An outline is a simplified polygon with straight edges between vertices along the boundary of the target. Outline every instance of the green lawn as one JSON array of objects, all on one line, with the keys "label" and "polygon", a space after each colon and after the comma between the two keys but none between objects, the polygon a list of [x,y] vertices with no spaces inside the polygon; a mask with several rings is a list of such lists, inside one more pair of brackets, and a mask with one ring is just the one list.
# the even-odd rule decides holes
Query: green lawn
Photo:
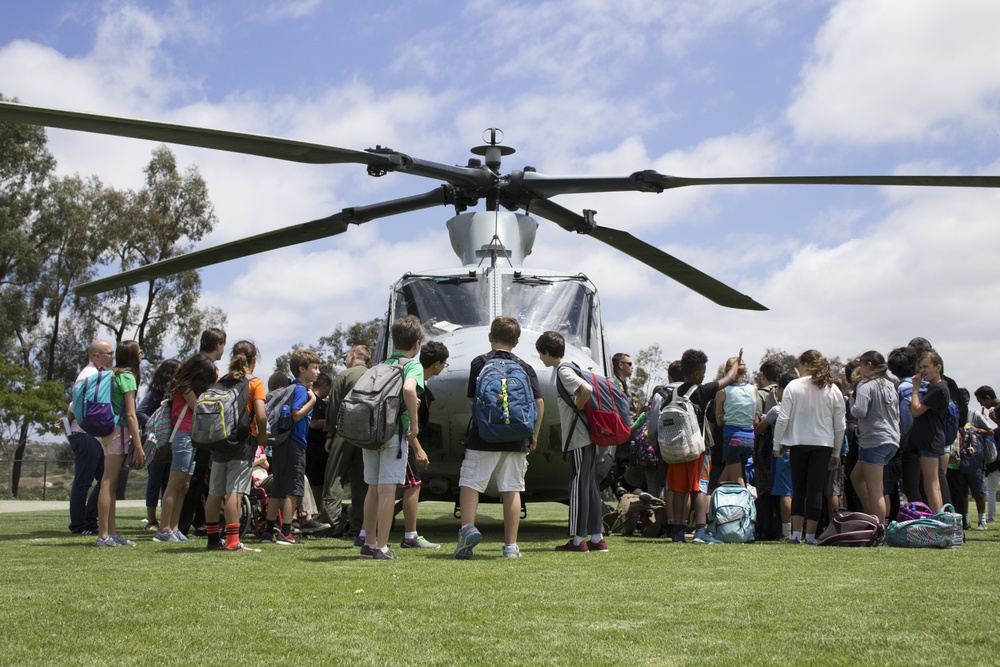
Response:
[{"label": "green lawn", "polygon": [[206,553],[201,540],[188,544],[154,544],[140,527],[141,510],[122,511],[122,533],[140,543],[136,548],[95,549],[93,539],[67,535],[63,512],[0,514],[0,556],[7,572],[0,593],[0,664],[116,665],[391,664],[529,665],[533,664],[642,665],[705,664],[982,665],[1000,661],[1000,642],[992,625],[1000,531],[969,532],[969,543],[957,550],[844,549],[768,544],[709,547],[634,538],[609,538],[609,554],[556,554],[551,548],[564,540],[565,507],[535,504],[521,530],[522,560],[502,560],[499,506],[482,507],[484,541],[471,562],[450,559],[457,524],[448,504],[422,504],[421,533],[444,544],[441,550],[401,551],[397,562],[360,561],[349,541],[314,539],[299,547],[264,545],[262,554]]}]

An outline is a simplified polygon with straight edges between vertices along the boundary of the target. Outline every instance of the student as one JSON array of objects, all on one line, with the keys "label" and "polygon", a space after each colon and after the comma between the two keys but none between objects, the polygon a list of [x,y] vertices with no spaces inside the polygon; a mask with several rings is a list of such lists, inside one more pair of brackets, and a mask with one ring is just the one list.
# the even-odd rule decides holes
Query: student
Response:
[{"label": "student", "polygon": [[[219,550],[234,552],[255,552],[260,550],[245,547],[239,540],[240,516],[243,495],[250,492],[251,482],[251,470],[259,447],[265,446],[267,442],[267,423],[265,409],[266,392],[262,380],[252,375],[256,365],[258,352],[254,343],[244,340],[233,345],[228,375],[224,378],[238,381],[249,378],[246,412],[251,415],[249,436],[241,448],[233,452],[211,452],[212,459],[208,496],[205,503],[206,524],[208,541],[206,549],[210,551]],[[224,534],[222,522],[218,521],[220,507],[224,513]]]},{"label": "student", "polygon": [[134,542],[118,535],[116,524],[116,490],[120,473],[130,446],[134,445],[133,462],[140,467],[144,464],[144,455],[139,434],[138,423],[135,412],[137,387],[140,380],[141,353],[137,341],[124,341],[115,350],[114,380],[112,385],[111,400],[113,412],[120,418],[112,434],[100,438],[105,461],[98,502],[98,535],[96,547],[136,546]]},{"label": "student", "polygon": [[[697,544],[722,544],[721,540],[715,539],[707,529],[707,515],[709,502],[708,485],[711,469],[711,460],[707,452],[703,452],[696,460],[668,465],[667,482],[669,490],[673,492],[673,512],[675,523],[672,538],[673,542],[680,543],[685,542],[685,528],[693,505],[695,513],[696,530],[692,543]],[[742,359],[742,347],[734,363],[722,380],[704,383],[708,358],[702,350],[688,349],[681,356],[681,370],[684,380],[673,392],[684,396],[696,386],[691,398],[697,412],[698,425],[703,431],[706,415],[706,409],[719,390],[735,382]]]},{"label": "student", "polygon": [[[154,373],[148,390],[136,410],[141,433],[149,418],[167,396],[167,389],[181,363],[178,359],[167,359],[160,364]],[[157,532],[159,528],[156,512],[160,497],[166,489],[169,473],[169,465],[164,465],[152,460],[147,463],[147,478],[146,501],[147,518],[146,531]]]},{"label": "student", "polygon": [[[993,438],[996,443],[997,424],[991,414],[1000,403],[993,388],[984,384],[973,393],[980,404],[980,409],[974,413],[970,410],[970,421],[974,430],[984,438]],[[995,522],[997,488],[1000,483],[1000,458],[985,466],[987,498],[987,513],[986,522],[991,523]]]},{"label": "student", "polygon": [[[791,529],[791,506],[792,482],[789,451],[789,447],[781,447],[781,456],[776,454],[770,457],[771,475],[771,483],[770,496],[778,498],[779,517],[781,524],[781,537],[786,539],[790,537]],[[765,414],[755,419],[755,432],[763,436],[768,449],[773,451],[773,432],[780,410],[780,404],[785,387],[797,376],[790,373],[782,373],[768,395],[774,403]]]},{"label": "student", "polygon": [[179,528],[182,504],[195,468],[194,449],[191,440],[193,412],[198,396],[209,388],[218,378],[214,359],[206,353],[198,353],[182,363],[176,372],[167,393],[172,396],[171,409],[171,420],[177,428],[171,446],[172,456],[167,486],[163,496],[160,521],[161,530],[154,533],[153,542],[185,542],[190,541]]},{"label": "student", "polygon": [[722,426],[722,453],[725,467],[720,478],[720,482],[736,482],[745,487],[744,468],[752,453],[754,436],[753,431],[753,422],[758,397],[756,387],[747,383],[747,366],[741,362],[737,364],[736,358],[729,358],[726,363],[725,372],[729,372],[734,364],[738,366],[737,378],[733,384],[724,387],[717,392],[715,407],[717,425]]},{"label": "student", "polygon": [[501,555],[508,558],[519,558],[521,554],[517,541],[521,507],[520,493],[524,490],[524,478],[527,466],[527,454],[536,447],[543,414],[542,395],[534,369],[511,352],[518,343],[521,331],[519,323],[513,317],[501,316],[493,320],[488,337],[492,351],[474,358],[471,363],[467,393],[470,404],[474,401],[478,376],[487,362],[495,358],[510,360],[519,364],[527,376],[536,405],[537,415],[532,436],[521,441],[491,443],[483,440],[474,421],[470,426],[459,480],[461,523],[454,558],[462,560],[470,559],[474,548],[483,538],[474,524],[479,502],[479,494],[485,491],[491,478],[495,474],[502,501],[504,521],[504,544]]},{"label": "student", "polygon": [[[306,466],[306,475],[311,486],[311,491],[314,497],[321,497],[325,478],[326,465],[329,455],[325,447],[326,436],[325,429],[328,406],[327,400],[332,386],[332,378],[327,374],[321,371],[314,384],[314,392],[317,397],[310,419],[307,437]],[[314,519],[309,520],[313,523],[308,526],[303,523],[301,527],[305,533],[308,529],[313,532],[326,529],[318,527],[320,523]]]},{"label": "student", "polygon": [[570,469],[569,496],[569,542],[555,547],[555,551],[584,553],[591,552],[608,552],[608,546],[603,537],[603,518],[604,508],[600,493],[596,467],[598,457],[597,446],[591,440],[587,424],[580,415],[595,389],[570,366],[562,363],[565,352],[565,341],[562,335],[555,331],[546,331],[538,338],[535,345],[541,361],[548,368],[555,368],[554,381],[572,397],[573,405],[564,400],[557,400],[565,452],[569,455]]},{"label": "student", "polygon": [[886,523],[887,508],[884,495],[884,468],[895,455],[898,449],[900,439],[899,422],[899,405],[896,386],[887,377],[888,367],[882,354],[873,350],[861,355],[857,361],[857,372],[858,383],[850,398],[850,412],[858,421],[858,461],[851,473],[851,481],[858,494],[864,512],[874,515],[882,525]]},{"label": "student", "polygon": [[[292,533],[291,522],[297,501],[304,494],[305,478],[305,463],[308,431],[311,412],[317,399],[312,386],[320,372],[320,357],[311,349],[296,349],[291,356],[290,369],[295,377],[293,383],[295,387],[290,404],[292,428],[289,438],[283,445],[274,449],[271,462],[272,481],[266,518],[265,531],[261,537],[261,542],[282,545],[300,545],[299,541]],[[281,523],[276,532],[276,522],[280,510]]]},{"label": "student", "polygon": [[[74,417],[71,403],[67,411],[67,417],[70,421],[71,427],[69,438],[70,446],[74,455],[74,477],[71,488],[69,504],[70,516],[69,531],[74,534],[93,535],[98,532],[98,501],[104,466],[104,453],[99,439],[85,432]],[[88,363],[80,372],[75,382],[81,382],[101,369],[110,367],[114,359],[114,349],[108,341],[95,340],[87,348]]]},{"label": "student", "polygon": [[801,544],[805,524],[805,542],[816,543],[815,534],[822,511],[823,494],[829,470],[835,470],[839,463],[846,425],[845,419],[846,405],[841,391],[834,382],[827,360],[817,350],[808,350],[800,355],[798,359],[800,377],[787,385],[783,392],[779,415],[775,425],[773,451],[775,457],[781,456],[783,447],[790,447],[790,463],[792,474],[792,531],[788,543]]},{"label": "student", "polygon": [[[417,530],[417,520],[420,490],[422,484],[419,469],[428,467],[430,462],[417,437],[409,445],[406,467],[406,479],[402,487],[402,508],[404,519],[404,535],[400,544],[400,548],[440,548],[440,544],[431,542],[420,536]],[[425,387],[419,401],[418,414],[419,432],[423,432],[429,420],[430,406],[435,397],[425,382],[441,373],[447,365],[449,353],[445,345],[437,341],[430,341],[422,345],[419,358],[424,372]]]},{"label": "student", "polygon": [[946,446],[945,423],[949,407],[949,395],[948,385],[943,378],[943,362],[939,354],[931,348],[920,353],[918,360],[918,370],[912,379],[913,387],[919,387],[922,380],[926,379],[929,384],[927,391],[922,397],[919,392],[912,392],[910,399],[910,411],[913,417],[913,423],[909,432],[910,445],[920,458],[920,469],[923,477],[924,495],[927,504],[933,512],[939,512],[942,505],[942,493],[939,478],[940,465],[939,460],[944,454]]},{"label": "student", "polygon": [[424,371],[419,362],[411,363],[420,350],[425,332],[419,320],[413,315],[393,322],[391,329],[394,352],[383,364],[404,364],[402,394],[405,410],[401,413],[398,426],[389,440],[376,450],[366,449],[362,450],[365,482],[369,485],[364,508],[365,543],[360,554],[361,559],[394,560],[399,557],[387,546],[394,512],[397,487],[405,483],[406,464],[409,446],[417,440],[420,428],[416,418],[418,407],[418,394],[423,391]]}]

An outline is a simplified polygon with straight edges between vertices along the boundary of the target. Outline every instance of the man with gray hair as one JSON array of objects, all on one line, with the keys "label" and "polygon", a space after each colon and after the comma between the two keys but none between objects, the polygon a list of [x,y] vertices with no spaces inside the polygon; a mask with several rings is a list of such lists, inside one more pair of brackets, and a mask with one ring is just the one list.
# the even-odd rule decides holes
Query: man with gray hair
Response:
[{"label": "man with gray hair", "polygon": [[[67,417],[70,421],[69,443],[74,456],[74,478],[70,493],[70,520],[69,529],[71,533],[87,535],[96,535],[98,527],[97,506],[100,485],[104,469],[104,454],[100,441],[83,430],[71,414],[71,410],[67,410]],[[75,382],[79,383],[103,368],[112,368],[114,360],[114,348],[109,342],[102,340],[95,340],[87,348],[88,363],[79,373]]]}]

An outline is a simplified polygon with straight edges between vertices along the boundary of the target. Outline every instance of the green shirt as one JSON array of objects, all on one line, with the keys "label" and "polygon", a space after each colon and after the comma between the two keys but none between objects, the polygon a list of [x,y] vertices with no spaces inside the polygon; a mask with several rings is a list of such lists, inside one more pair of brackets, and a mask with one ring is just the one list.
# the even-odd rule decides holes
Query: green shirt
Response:
[{"label": "green shirt", "polygon": [[[391,355],[384,363],[392,365],[401,363],[405,364],[404,368],[403,377],[404,384],[409,379],[414,379],[416,383],[416,390],[418,394],[422,393],[424,389],[424,369],[418,360],[409,358],[404,354],[397,352]],[[404,402],[400,418],[404,432],[410,431],[410,416]],[[393,433],[399,436],[399,428]]]},{"label": "green shirt", "polygon": [[124,417],[123,408],[125,395],[129,392],[137,392],[137,384],[134,375],[128,370],[116,372],[114,375],[111,398],[112,408],[115,414],[120,419]]}]

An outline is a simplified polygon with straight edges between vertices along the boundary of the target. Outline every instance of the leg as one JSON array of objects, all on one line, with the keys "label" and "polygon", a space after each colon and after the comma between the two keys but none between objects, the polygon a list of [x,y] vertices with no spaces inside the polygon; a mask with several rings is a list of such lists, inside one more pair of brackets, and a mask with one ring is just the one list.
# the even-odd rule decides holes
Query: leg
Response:
[{"label": "leg", "polygon": [[336,436],[332,442],[324,477],[324,482],[320,496],[320,519],[328,523],[336,530],[341,518],[343,498],[343,492],[342,487],[344,478],[341,472],[344,460],[344,442],[342,438]]},{"label": "leg", "polygon": [[462,525],[474,524],[479,502],[479,492],[475,489],[463,486],[460,489],[460,513]]},{"label": "leg", "polygon": [[801,533],[805,516],[806,500],[807,458],[804,448],[800,446],[792,446],[790,450],[790,465],[792,481],[791,508],[791,521],[793,533]]},{"label": "leg", "polygon": [[103,476],[103,451],[99,442],[94,438],[84,433],[74,433],[69,438],[71,448],[74,454],[74,476],[70,493],[70,519],[69,530],[75,533],[94,529],[97,524],[97,496],[93,496],[93,517],[90,516],[91,503],[87,500],[91,497],[91,486],[96,477],[98,484],[93,488],[99,495],[100,481]]},{"label": "leg", "polygon": [[987,518],[988,522],[994,522],[996,514],[996,501],[998,484],[1000,484],[1000,471],[991,471],[987,477]]},{"label": "leg", "polygon": [[864,510],[870,514],[874,514],[881,524],[886,524],[886,514],[887,510],[883,490],[883,466],[860,462],[855,465],[855,471],[861,470],[862,486],[855,485],[864,505],[870,509]]},{"label": "leg", "polygon": [[404,519],[404,531],[407,533],[413,533],[417,531],[417,516],[419,504],[420,486],[415,486],[403,489],[402,507]]},{"label": "leg", "polygon": [[364,464],[360,449],[353,445],[345,443],[346,454],[345,459],[345,464],[348,468],[347,475],[350,481],[351,502],[350,513],[350,524],[352,529],[356,531],[362,530],[365,508],[365,500],[368,490],[368,485],[364,479]]},{"label": "leg", "polygon": [[378,549],[382,549],[387,548],[394,510],[397,484],[380,484],[376,485],[378,499],[377,512],[376,539],[376,545]]},{"label": "leg", "polygon": [[822,447],[811,447],[811,451],[807,452],[806,509],[806,524],[805,528],[807,537],[815,534],[820,519],[822,515],[822,506],[823,494],[826,484],[826,479],[829,474],[828,465],[832,452],[832,448]]},{"label": "leg", "polygon": [[938,457],[928,457],[920,456],[919,463],[924,482],[924,494],[926,498],[926,502],[932,511],[939,512],[942,505],[941,489],[939,480],[940,466]]},{"label": "leg", "polygon": [[190,476],[183,471],[171,470],[168,479],[167,488],[164,494],[161,511],[161,527],[163,531],[176,531],[181,509],[181,502],[189,486]]},{"label": "leg", "polygon": [[378,509],[379,505],[378,488],[376,484],[369,484],[364,503],[364,520],[362,528],[365,534],[365,543],[369,545],[374,545],[376,541],[376,526],[378,518]]},{"label": "leg", "polygon": [[517,544],[521,507],[521,501],[520,492],[514,491],[501,493],[503,507],[504,527],[504,545],[513,545]]},{"label": "leg", "polygon": [[[878,516],[874,510],[874,506],[871,502],[867,487],[865,475],[861,466],[870,464],[864,464],[859,462],[855,464],[849,476],[852,487],[857,494],[861,504],[862,511],[866,513]],[[885,522],[883,517],[882,523]]]},{"label": "leg", "polygon": [[106,455],[104,474],[101,481],[98,504],[98,532],[100,539],[106,539],[110,536],[116,534],[115,515],[115,493],[120,471],[124,462],[125,454]]}]

